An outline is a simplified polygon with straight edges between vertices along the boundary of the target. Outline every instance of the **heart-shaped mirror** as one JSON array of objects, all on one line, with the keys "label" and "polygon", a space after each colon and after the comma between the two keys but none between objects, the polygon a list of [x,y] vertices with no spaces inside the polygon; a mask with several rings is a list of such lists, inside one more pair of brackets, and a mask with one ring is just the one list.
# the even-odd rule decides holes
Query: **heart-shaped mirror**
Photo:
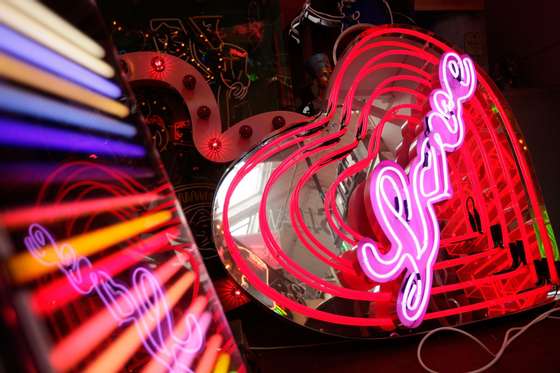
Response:
[{"label": "heart-shaped mirror", "polygon": [[214,202],[214,238],[225,268],[250,294],[277,313],[297,323],[322,332],[344,336],[375,338],[419,332],[442,326],[454,326],[513,313],[555,301],[556,295],[558,250],[553,236],[547,231],[546,212],[521,134],[503,97],[484,72],[469,59],[429,33],[396,25],[367,29],[350,46],[332,74],[325,112],[267,139],[232,165],[220,183]]}]

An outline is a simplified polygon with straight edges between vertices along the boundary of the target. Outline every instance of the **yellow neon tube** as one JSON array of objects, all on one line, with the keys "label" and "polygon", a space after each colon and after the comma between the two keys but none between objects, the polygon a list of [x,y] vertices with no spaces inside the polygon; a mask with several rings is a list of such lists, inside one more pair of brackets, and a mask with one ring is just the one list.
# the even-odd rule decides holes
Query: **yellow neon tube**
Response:
[{"label": "yellow neon tube", "polygon": [[[144,331],[144,328],[138,328],[133,324],[125,329],[122,334],[107,347],[83,372],[90,373],[105,372],[103,373],[118,372],[129,361],[131,357],[142,344],[142,342],[146,335],[139,335],[140,330]],[[170,311],[192,284],[196,276],[191,272],[187,272],[172,285],[165,293],[165,297]],[[145,322],[152,330],[161,320],[165,315],[162,309],[158,312],[151,311],[162,306],[161,300],[142,316],[146,318]],[[157,318],[147,316],[158,314]]]},{"label": "yellow neon tube", "polygon": [[[85,256],[93,254],[132,237],[156,227],[171,219],[172,215],[171,211],[163,211],[144,216],[87,233],[57,243],[58,247],[65,245],[70,245],[75,249],[76,253]],[[45,265],[38,261],[28,252],[20,254],[11,258],[8,262],[8,268],[15,282],[20,283],[32,280],[40,276],[58,269],[56,265],[60,259],[56,252],[55,248],[50,245],[43,248],[42,260],[54,264],[50,266]]]},{"label": "yellow neon tube", "polygon": [[0,23],[4,23],[16,31],[28,37],[91,70],[92,71],[105,77],[110,78],[114,76],[114,71],[112,67],[104,61],[98,58],[92,56],[68,41],[43,26],[16,8],[2,0],[0,3]]},{"label": "yellow neon tube", "polygon": [[0,53],[0,76],[58,96],[63,98],[81,103],[91,107],[122,118],[128,116],[129,110],[126,106],[117,101],[105,97],[99,94],[92,92],[77,85],[57,77],[11,57]]},{"label": "yellow neon tube", "polygon": [[76,46],[95,57],[103,58],[105,54],[105,50],[100,45],[52,11],[37,1],[35,0],[7,0],[12,6],[16,7],[24,13],[31,17],[36,21],[56,33],[61,37],[66,39],[71,42]]},{"label": "yellow neon tube", "polygon": [[223,352],[219,354],[214,368],[213,373],[228,373],[228,371],[230,364],[231,358],[229,354],[225,352]]}]

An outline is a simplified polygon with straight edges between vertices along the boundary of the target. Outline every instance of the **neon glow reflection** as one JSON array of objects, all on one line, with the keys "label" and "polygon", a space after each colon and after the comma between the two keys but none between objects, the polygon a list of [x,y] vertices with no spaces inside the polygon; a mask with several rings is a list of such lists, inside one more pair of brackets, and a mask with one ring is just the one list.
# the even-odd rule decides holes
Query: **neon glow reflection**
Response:
[{"label": "neon glow reflection", "polygon": [[[96,292],[114,319],[121,325],[133,322],[145,348],[156,360],[170,371],[177,372],[193,372],[190,368],[181,362],[180,355],[196,353],[202,347],[204,335],[196,318],[191,314],[187,314],[184,318],[187,333],[183,336],[179,337],[173,333],[173,319],[167,303],[165,293],[156,277],[148,270],[142,267],[136,268],[132,275],[132,287],[129,289],[124,285],[114,280],[109,274],[102,270],[94,268],[92,263],[87,257],[79,256],[75,249],[67,244],[58,246],[50,233],[42,226],[38,224],[31,224],[28,230],[28,235],[24,239],[24,244],[34,258],[45,266],[58,266],[74,289],[80,294],[87,295]],[[56,262],[46,261],[42,249],[48,246],[53,247],[58,257]],[[152,331],[152,320],[160,320]],[[89,274],[89,280],[83,277],[84,270]]]},{"label": "neon glow reflection", "polygon": [[382,253],[375,242],[367,237],[359,241],[357,252],[359,263],[365,274],[371,279],[378,282],[387,282],[395,279],[405,272],[401,290],[397,300],[397,313],[403,325],[409,327],[417,327],[422,321],[428,307],[432,286],[433,268],[439,249],[440,231],[433,205],[450,198],[452,194],[450,183],[446,153],[455,151],[462,145],[465,134],[463,115],[463,103],[474,94],[476,87],[476,74],[472,60],[465,56],[460,56],[455,53],[445,53],[441,59],[439,71],[439,78],[443,88],[434,90],[430,96],[431,111],[426,117],[426,130],[417,140],[417,156],[411,163],[408,176],[402,167],[393,161],[381,161],[372,172],[369,186],[370,200],[374,215],[391,244],[388,252]]}]

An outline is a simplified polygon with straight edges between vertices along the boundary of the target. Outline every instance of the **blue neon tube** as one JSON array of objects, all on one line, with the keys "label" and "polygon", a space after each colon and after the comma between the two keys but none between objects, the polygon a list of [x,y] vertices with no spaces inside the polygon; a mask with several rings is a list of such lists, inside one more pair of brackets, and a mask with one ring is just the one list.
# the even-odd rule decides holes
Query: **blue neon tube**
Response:
[{"label": "blue neon tube", "polygon": [[92,153],[100,155],[108,155],[121,156],[135,158],[143,157],[146,153],[145,149],[141,146],[120,141],[60,129],[56,129],[30,124],[7,118],[0,117],[0,144],[10,146],[29,148],[45,148],[52,150],[85,153]]},{"label": "blue neon tube", "polygon": [[10,112],[58,122],[78,127],[96,130],[127,137],[133,137],[137,132],[136,128],[132,125],[111,118],[100,114],[73,106],[17,88],[0,83],[0,109]]},{"label": "blue neon tube", "polygon": [[121,89],[114,83],[101,77],[73,62],[72,62],[40,44],[30,40],[18,33],[4,26],[0,25],[0,51],[4,52],[55,74],[61,77],[72,81],[85,87],[112,98],[119,98],[122,94]]}]

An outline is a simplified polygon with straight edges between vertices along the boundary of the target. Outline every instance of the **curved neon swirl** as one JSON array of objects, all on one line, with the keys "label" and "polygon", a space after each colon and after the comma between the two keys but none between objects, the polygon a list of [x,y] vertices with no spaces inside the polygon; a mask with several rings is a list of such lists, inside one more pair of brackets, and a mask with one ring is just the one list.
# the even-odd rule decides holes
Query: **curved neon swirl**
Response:
[{"label": "curved neon swirl", "polygon": [[439,76],[442,87],[433,91],[430,97],[431,110],[426,117],[426,132],[419,137],[417,144],[417,157],[412,161],[408,175],[400,165],[393,161],[382,161],[373,170],[370,181],[369,197],[374,215],[391,244],[388,252],[382,253],[376,243],[371,239],[365,238],[358,243],[358,260],[363,271],[370,279],[380,282],[392,281],[405,272],[401,290],[397,300],[397,313],[401,322],[408,327],[416,327],[421,323],[428,307],[432,285],[432,274],[439,248],[440,232],[437,218],[433,205],[452,196],[446,153],[455,151],[462,145],[465,135],[465,127],[463,117],[463,102],[467,101],[475,92],[477,80],[473,62],[470,58],[449,51],[440,59]]},{"label": "curved neon swirl", "polygon": [[[192,372],[190,368],[182,363],[178,358],[185,353],[193,353],[199,351],[203,343],[204,335],[196,317],[188,313],[184,318],[187,334],[178,338],[173,332],[173,318],[167,303],[164,290],[156,277],[147,268],[139,267],[132,272],[132,285],[130,289],[113,279],[109,274],[102,270],[94,268],[92,262],[86,257],[80,256],[72,246],[65,244],[58,246],[52,235],[42,226],[38,224],[31,224],[28,229],[28,235],[24,239],[24,244],[32,256],[43,265],[48,266],[57,265],[64,274],[73,288],[80,294],[87,295],[96,292],[114,319],[121,325],[133,322],[145,348],[156,360],[170,371],[175,372]],[[43,247],[53,247],[58,259],[54,262],[46,260]],[[156,324],[154,329],[152,320],[162,320]],[[86,272],[89,278],[85,278]]]}]

